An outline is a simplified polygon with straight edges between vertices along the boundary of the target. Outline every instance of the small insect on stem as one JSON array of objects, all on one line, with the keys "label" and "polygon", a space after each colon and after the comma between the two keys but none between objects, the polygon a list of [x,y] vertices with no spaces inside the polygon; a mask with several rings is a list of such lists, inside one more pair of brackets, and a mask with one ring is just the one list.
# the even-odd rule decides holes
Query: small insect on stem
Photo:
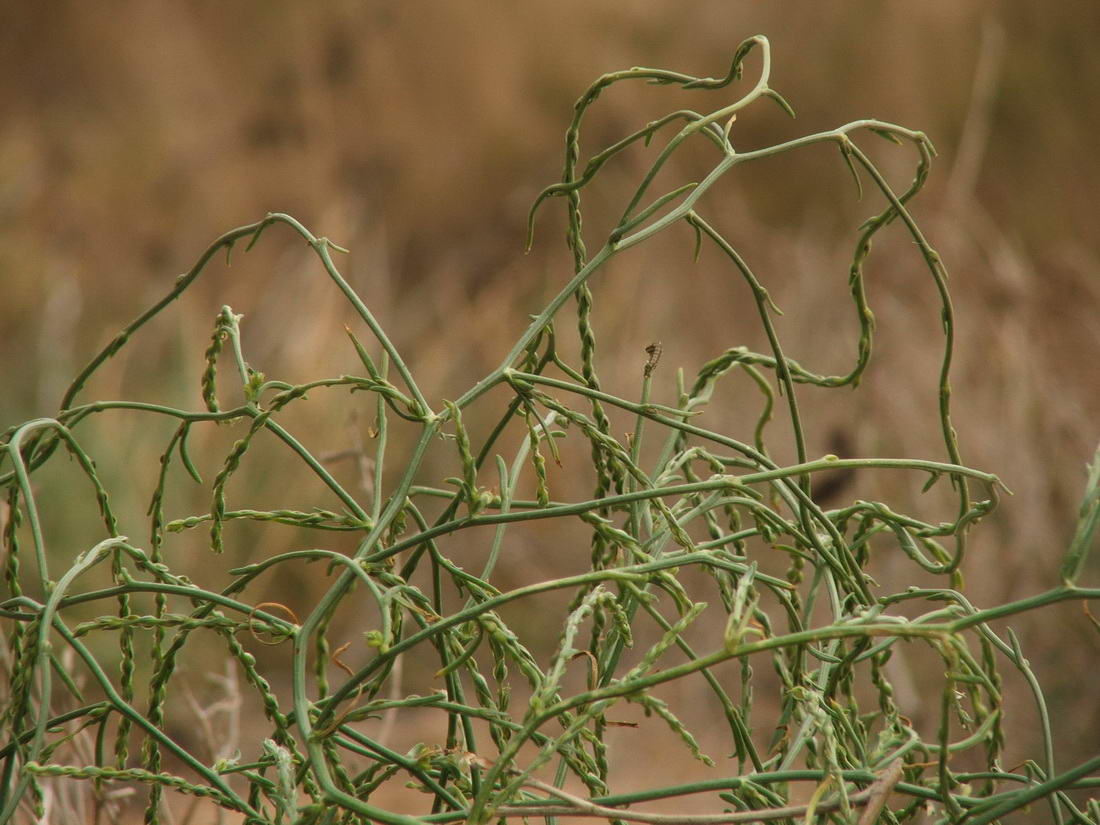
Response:
[{"label": "small insect on stem", "polygon": [[644,375],[648,378],[652,373],[660,359],[663,349],[660,341],[649,344],[645,349],[648,359],[644,369]]}]

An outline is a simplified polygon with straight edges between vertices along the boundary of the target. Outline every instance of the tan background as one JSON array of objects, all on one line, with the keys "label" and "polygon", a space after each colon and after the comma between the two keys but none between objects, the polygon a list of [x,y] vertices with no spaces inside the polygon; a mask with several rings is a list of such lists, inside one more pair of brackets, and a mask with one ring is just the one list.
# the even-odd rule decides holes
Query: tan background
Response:
[{"label": "tan background", "polygon": [[[91,352],[164,291],[218,233],[281,210],[353,250],[344,271],[386,326],[433,399],[453,397],[498,361],[530,312],[570,273],[558,203],[544,211],[532,254],[522,256],[524,215],[535,193],[560,175],[562,138],[576,95],[601,72],[642,64],[721,76],[737,43],[757,32],[773,41],[773,84],[794,104],[798,121],[760,105],[737,121],[734,144],[749,147],[871,116],[927,131],[941,153],[915,213],[949,265],[960,331],[954,378],[957,424],[966,460],[1000,475],[1016,494],[979,530],[966,570],[968,594],[980,603],[1019,597],[1053,584],[1100,421],[1100,288],[1095,193],[1100,192],[1098,4],[1006,2],[648,2],[170,3],[122,1],[111,3],[8,4],[0,44],[0,364],[2,425],[53,412],[67,382]],[[256,250],[211,274],[90,390],[88,396],[157,398],[197,405],[198,372],[214,314],[224,302],[244,313],[249,359],[270,375],[296,380],[353,369],[340,328],[348,313],[289,234],[271,235]],[[708,204],[787,313],[780,328],[790,354],[819,369],[841,369],[855,350],[844,282],[856,225],[878,204],[856,202],[847,173],[832,150],[818,149],[739,171]],[[846,443],[852,454],[943,457],[935,441],[934,378],[939,346],[934,295],[908,242],[897,233],[881,242],[868,267],[868,291],[879,322],[877,357],[860,393],[806,394],[812,454]],[[745,296],[712,255],[692,267],[685,230],[639,254],[623,255],[595,285],[601,372],[612,392],[634,393],[646,343],[663,340],[666,399],[674,366],[689,371],[730,345],[763,346]],[[1098,643],[1075,606],[1016,623],[1048,685],[1069,760],[1094,751],[1100,704],[1079,677],[1096,661]],[[718,106],[662,90],[635,88],[605,94],[584,133],[589,151],[675,106]],[[134,432],[128,419],[117,423],[121,456],[96,455],[117,479],[142,478],[133,506],[143,505],[161,438]],[[605,187],[589,198],[590,247],[643,167],[635,154],[608,172]],[[863,140],[899,185],[909,179],[908,156],[870,137]],[[859,496],[908,495],[908,482],[867,477]],[[336,450],[346,441],[347,411],[334,411],[320,448]],[[749,420],[732,390],[721,399],[736,427]],[[883,559],[883,576],[905,576],[908,568]]]}]

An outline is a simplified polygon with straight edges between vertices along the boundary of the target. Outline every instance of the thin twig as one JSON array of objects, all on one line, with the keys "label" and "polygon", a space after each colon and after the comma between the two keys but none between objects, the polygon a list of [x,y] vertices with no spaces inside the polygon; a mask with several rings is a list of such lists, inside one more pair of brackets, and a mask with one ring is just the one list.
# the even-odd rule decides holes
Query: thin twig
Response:
[{"label": "thin twig", "polygon": [[[760,810],[714,814],[665,814],[640,812],[627,809],[603,806],[572,794],[536,779],[529,778],[524,784],[547,793],[569,803],[568,806],[502,806],[494,810],[495,817],[574,816],[647,823],[651,825],[725,825],[729,823],[752,823],[804,816],[810,809],[809,805],[792,806]],[[877,778],[873,784],[864,790],[848,796],[848,805],[867,806],[857,825],[872,825],[882,810],[892,790],[901,779],[903,764],[902,759],[895,759]],[[814,811],[826,813],[842,808],[842,800],[836,799],[815,804]]]}]

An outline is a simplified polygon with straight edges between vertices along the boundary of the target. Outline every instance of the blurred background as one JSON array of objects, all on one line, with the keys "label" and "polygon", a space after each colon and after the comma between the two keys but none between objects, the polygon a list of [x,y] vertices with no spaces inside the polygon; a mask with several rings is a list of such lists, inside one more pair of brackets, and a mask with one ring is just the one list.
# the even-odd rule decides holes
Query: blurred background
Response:
[{"label": "blurred background", "polygon": [[[54,412],[66,386],[88,357],[171,285],[221,232],[283,210],[352,251],[338,263],[401,349],[431,400],[454,397],[499,361],[525,322],[571,273],[560,202],[550,202],[539,217],[533,252],[523,255],[526,212],[536,193],[561,175],[564,133],[576,98],[599,74],[640,64],[721,77],[739,41],[759,32],[773,43],[772,83],[798,111],[794,122],[764,101],[738,117],[733,144],[745,150],[871,116],[927,132],[939,151],[928,186],[912,210],[948,265],[959,330],[953,376],[956,425],[966,462],[999,475],[1015,494],[974,533],[965,591],[978,605],[1021,597],[1053,585],[1100,428],[1100,256],[1094,200],[1100,190],[1098,4],[1090,0],[921,3],[717,0],[615,3],[598,0],[176,3],[118,0],[112,3],[8,4],[0,37],[0,375],[0,425]],[[212,270],[88,388],[83,398],[140,398],[196,407],[203,352],[221,304],[243,313],[246,355],[267,376],[294,381],[357,369],[341,327],[353,319],[304,246],[284,230],[272,230],[254,250]],[[845,284],[858,224],[882,206],[872,191],[861,202],[834,148],[824,146],[736,170],[702,206],[745,255],[785,313],[778,326],[788,354],[817,371],[843,371],[854,357],[856,331]],[[940,349],[937,296],[910,241],[894,230],[881,235],[867,267],[867,291],[878,322],[874,360],[859,391],[805,392],[811,455],[944,457],[934,406]],[[664,342],[658,401],[675,398],[674,368],[688,372],[730,346],[766,347],[748,295],[713,253],[693,265],[687,228],[618,258],[594,284],[599,369],[610,391],[636,395],[647,343]],[[1061,606],[1012,621],[1047,686],[1068,763],[1096,750],[1100,704],[1080,680],[1100,647],[1079,606]],[[741,89],[710,95],[635,85],[605,92],[581,134],[588,154],[673,108],[715,109]],[[109,480],[132,482],[135,510],[144,509],[168,431],[148,433],[135,418],[94,421],[122,451],[96,456]],[[589,247],[596,248],[652,155],[639,150],[612,164],[585,202]],[[366,425],[335,404],[309,425],[317,449],[339,453]],[[741,384],[716,398],[715,421],[749,434],[759,401]],[[913,155],[868,135],[857,138],[900,188],[912,178]],[[858,478],[860,498],[912,496],[912,479]],[[1018,754],[1033,754],[1032,719],[1022,698]],[[709,159],[702,146],[679,161],[683,181]],[[881,559],[881,576],[905,577],[908,562]],[[255,552],[242,538],[229,551],[236,563]],[[758,52],[746,64],[749,83],[759,71]],[[177,515],[205,508],[179,498]],[[208,564],[196,534],[193,564]]]}]

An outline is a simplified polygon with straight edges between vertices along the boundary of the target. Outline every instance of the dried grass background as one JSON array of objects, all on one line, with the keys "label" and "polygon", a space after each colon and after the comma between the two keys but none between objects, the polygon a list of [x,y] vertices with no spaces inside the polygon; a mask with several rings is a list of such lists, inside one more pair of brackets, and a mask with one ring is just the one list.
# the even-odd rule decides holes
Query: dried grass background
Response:
[{"label": "dried grass background", "polygon": [[[967,595],[979,605],[1020,597],[1053,583],[1100,427],[1100,256],[1093,201],[1100,185],[1097,29],[1100,5],[1082,0],[1042,6],[1022,0],[913,3],[715,0],[687,3],[538,0],[523,2],[119,2],[6,5],[0,41],[0,376],[0,423],[53,413],[67,383],[89,354],[168,287],[218,233],[278,209],[353,250],[343,267],[435,399],[452,397],[496,363],[527,318],[571,271],[555,204],[539,220],[534,251],[522,255],[525,213],[536,192],[560,175],[562,139],[574,99],[601,72],[642,64],[720,76],[741,39],[762,32],[775,48],[774,84],[799,112],[797,125],[767,108],[752,110],[734,125],[734,145],[749,147],[871,115],[927,131],[941,152],[930,183],[913,208],[950,270],[959,328],[953,383],[962,454],[971,465],[998,473],[1015,493],[976,533],[966,572]],[[739,171],[706,206],[743,251],[786,314],[779,327],[789,353],[817,370],[837,369],[853,356],[855,326],[844,291],[855,228],[874,208],[858,202],[836,153],[816,150]],[[202,353],[214,315],[223,303],[244,314],[250,362],[289,381],[352,369],[354,355],[340,337],[346,308],[299,246],[267,237],[256,250],[205,277],[171,314],[88,390],[86,397],[164,397],[195,406]],[[877,354],[858,393],[804,394],[812,454],[940,456],[935,429],[936,300],[907,241],[897,232],[871,255],[867,289],[878,320]],[[664,401],[671,399],[673,367],[689,369],[733,345],[761,346],[752,306],[712,255],[692,265],[687,230],[617,260],[594,286],[599,369],[612,393],[637,388],[647,343],[663,341]],[[1024,646],[1047,685],[1068,764],[1094,752],[1100,729],[1098,693],[1080,677],[1092,669],[1100,644],[1072,605],[1018,621]],[[683,101],[670,90],[641,88],[607,93],[583,137],[591,150]],[[126,417],[116,417],[118,456],[97,456],[109,481],[133,480],[134,510],[142,510],[165,434],[133,431]],[[604,192],[586,202],[595,239],[643,167],[640,154],[609,168]],[[334,454],[356,444],[366,424],[333,404],[313,441]],[[531,536],[530,557],[513,562],[516,578],[551,574],[557,538]],[[711,415],[749,426],[756,407],[729,389]],[[859,497],[911,495],[902,479],[859,477]],[[238,533],[237,560],[277,551]],[[283,492],[260,476],[253,491],[259,500]],[[309,602],[310,588],[297,581],[284,598]],[[207,564],[198,535],[194,564]],[[890,169],[890,146],[875,152]],[[890,558],[875,570],[889,578]]]}]

